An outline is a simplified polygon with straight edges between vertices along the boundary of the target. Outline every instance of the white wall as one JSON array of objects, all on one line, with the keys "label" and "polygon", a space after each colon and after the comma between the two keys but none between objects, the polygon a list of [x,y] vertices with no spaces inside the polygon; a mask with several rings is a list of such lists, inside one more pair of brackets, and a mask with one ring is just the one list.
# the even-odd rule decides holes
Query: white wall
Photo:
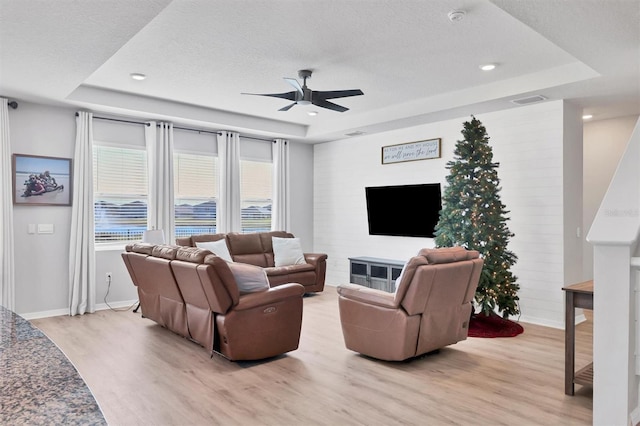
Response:
[{"label": "white wall", "polygon": [[[583,202],[584,207],[583,218],[584,223],[583,227],[585,236],[592,225],[594,218],[630,138],[638,117],[633,116],[584,123],[584,157]],[[585,240],[583,246],[583,266],[585,279],[593,279],[593,246]]]},{"label": "white wall", "polygon": [[290,146],[290,173],[292,178],[290,182],[291,200],[291,212],[290,217],[291,223],[288,231],[301,239],[302,248],[304,252],[314,252],[313,205],[314,194],[313,187],[313,146],[308,144],[292,143]]},{"label": "white wall", "polygon": [[[39,311],[48,311],[68,307],[68,272],[71,207],[65,206],[20,206],[14,206],[15,273],[15,311],[19,313]],[[11,147],[12,153],[73,158],[75,134],[75,110],[49,107],[21,102],[17,110],[9,109]],[[54,224],[54,234],[27,234],[28,224]]]},{"label": "white wall", "polygon": [[584,281],[583,272],[583,245],[586,240],[585,235],[582,229],[583,223],[583,130],[582,109],[565,102],[563,126],[563,226],[564,236],[563,240],[564,260],[564,283],[568,285]]},{"label": "white wall", "polygon": [[[513,269],[520,285],[521,320],[564,328],[564,303],[562,288],[565,284],[564,246],[565,232],[563,175],[566,167],[576,168],[573,164],[566,165],[563,161],[565,131],[564,126],[566,106],[561,100],[476,116],[486,127],[496,162],[501,162],[498,171],[502,186],[501,198],[510,212],[509,229],[516,234],[508,247],[520,258]],[[456,141],[461,138],[462,123],[471,117],[463,117],[458,120],[450,120],[390,132],[315,145],[314,166],[314,220],[315,250],[328,253],[327,285],[334,285],[349,282],[349,256],[372,256],[402,260],[407,260],[421,248],[434,246],[433,239],[377,236],[368,235],[364,190],[365,186],[439,182],[445,184],[446,162],[452,158]],[[380,164],[380,151],[382,146],[442,137],[442,158],[387,165]],[[575,224],[583,223],[574,198],[571,205]],[[575,149],[576,137],[575,130],[569,132],[571,149]],[[580,175],[581,171],[570,170]]]},{"label": "white wall", "polygon": [[[292,223],[290,231],[301,238],[304,250],[329,253],[327,285],[349,282],[348,257],[366,255],[406,260],[420,248],[433,246],[432,239],[370,236],[367,231],[364,186],[435,182],[445,183],[446,162],[451,159],[454,146],[466,117],[392,132],[319,145],[291,144],[292,204]],[[566,190],[561,183],[565,174],[561,153],[566,149],[575,149],[575,143],[563,147],[563,139],[575,140],[576,127],[565,136],[566,114],[576,114],[560,102],[547,103],[477,116],[488,130],[496,161],[502,162],[498,172],[503,188],[501,195],[513,218],[508,224],[515,235],[509,246],[520,258],[513,270],[520,280],[522,319],[561,327],[563,306],[561,288],[565,283],[565,266],[561,260],[566,236],[576,231],[564,226]],[[68,254],[71,207],[42,206],[36,207],[14,206],[14,221],[16,264],[16,312],[28,316],[67,312],[68,302]],[[625,117],[618,119],[585,123],[584,130],[584,204],[583,237],[587,232],[638,117]],[[14,153],[68,157],[72,157],[75,138],[75,110],[22,102],[17,110],[9,110],[12,149]],[[113,272],[113,281],[107,301],[117,305],[137,298],[120,256],[120,250],[97,252],[97,304],[102,305],[107,288],[103,274]],[[380,148],[387,145],[426,139],[442,137],[443,158],[390,165],[380,165]],[[95,121],[95,136],[111,142],[122,142],[144,138],[142,126]],[[54,223],[55,234],[27,234],[27,225],[40,223]],[[592,247],[582,239],[585,253],[583,279],[592,278]]]},{"label": "white wall", "polygon": [[[16,292],[15,311],[27,318],[64,314],[68,313],[68,274],[71,207],[49,206],[28,207],[24,206],[14,206],[14,219],[16,274],[15,288]],[[75,139],[75,110],[71,109],[21,102],[18,109],[9,111],[12,153],[52,156],[73,158]],[[309,145],[292,143],[290,149],[292,184],[291,190],[292,204],[292,225],[290,231],[301,238],[304,250],[311,251],[313,247],[313,186],[313,148]],[[113,276],[107,302],[113,306],[120,306],[137,301],[137,294],[120,255],[122,248],[111,250],[101,250],[96,253],[97,282],[96,301],[98,308],[105,308],[104,299],[107,292],[105,273],[110,271]],[[144,126],[94,120],[94,138],[113,143],[135,143],[144,144]],[[194,147],[206,137],[193,132],[176,131],[175,138],[183,140],[185,144]],[[27,234],[28,224],[54,223],[55,234]],[[145,118],[131,118],[139,122]]]}]

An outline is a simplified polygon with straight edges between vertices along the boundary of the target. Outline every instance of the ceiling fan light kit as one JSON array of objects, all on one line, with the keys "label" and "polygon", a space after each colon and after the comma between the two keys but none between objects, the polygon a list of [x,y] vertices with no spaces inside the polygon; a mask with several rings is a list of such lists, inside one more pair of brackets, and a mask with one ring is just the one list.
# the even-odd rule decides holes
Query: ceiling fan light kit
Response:
[{"label": "ceiling fan light kit", "polygon": [[296,90],[290,92],[267,94],[243,93],[244,94],[273,97],[290,100],[292,103],[280,109],[279,111],[287,111],[295,105],[314,105],[323,108],[339,112],[346,112],[348,108],[329,101],[329,99],[333,99],[363,95],[364,93],[359,89],[342,90],[332,91],[316,91],[312,90],[307,87],[307,79],[311,78],[312,70],[298,70],[298,77],[304,80],[301,86],[297,79],[284,77],[284,80]]}]

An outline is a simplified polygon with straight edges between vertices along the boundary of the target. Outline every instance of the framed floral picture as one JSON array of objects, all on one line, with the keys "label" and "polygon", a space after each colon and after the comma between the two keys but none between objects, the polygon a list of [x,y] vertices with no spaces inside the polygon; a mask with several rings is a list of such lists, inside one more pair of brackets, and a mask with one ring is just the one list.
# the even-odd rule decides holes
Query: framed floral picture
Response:
[{"label": "framed floral picture", "polygon": [[20,154],[13,154],[12,158],[13,184],[13,199],[14,205],[41,206],[70,206],[72,201],[72,159],[66,158],[50,157]]}]

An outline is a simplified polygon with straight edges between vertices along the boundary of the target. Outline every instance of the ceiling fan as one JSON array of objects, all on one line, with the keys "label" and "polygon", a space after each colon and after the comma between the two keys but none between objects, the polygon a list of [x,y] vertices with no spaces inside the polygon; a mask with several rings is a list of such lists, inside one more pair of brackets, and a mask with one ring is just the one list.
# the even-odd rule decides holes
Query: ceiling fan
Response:
[{"label": "ceiling fan", "polygon": [[306,80],[311,77],[312,71],[308,70],[300,70],[297,75],[304,80],[302,86],[295,78],[284,78],[295,90],[290,92],[269,94],[242,93],[251,95],[275,97],[292,101],[294,102],[278,110],[281,111],[287,111],[296,104],[303,105],[307,105],[312,104],[324,108],[340,112],[344,112],[349,109],[328,101],[328,99],[333,99],[340,98],[363,95],[362,91],[358,89],[348,90],[326,91],[316,91],[312,90],[307,87]]}]

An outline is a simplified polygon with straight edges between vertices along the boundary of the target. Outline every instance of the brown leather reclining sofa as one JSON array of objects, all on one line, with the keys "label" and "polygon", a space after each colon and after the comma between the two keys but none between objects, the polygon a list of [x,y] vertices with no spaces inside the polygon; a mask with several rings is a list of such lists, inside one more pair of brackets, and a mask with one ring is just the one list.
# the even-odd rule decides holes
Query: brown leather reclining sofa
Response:
[{"label": "brown leather reclining sofa", "polygon": [[[284,284],[270,288],[262,270],[248,265],[233,265],[233,272],[228,263],[208,250],[197,248],[137,243],[128,245],[122,256],[133,282],[137,287],[142,315],[178,334],[199,343],[212,353],[216,352],[233,361],[264,359],[298,349],[301,328],[304,286],[294,283]],[[251,269],[261,274],[265,288],[258,291],[244,294],[240,292],[235,276],[237,268]]]},{"label": "brown leather reclining sofa", "polygon": [[298,283],[303,285],[307,293],[323,291],[326,273],[326,263],[327,255],[318,253],[303,253],[306,263],[275,267],[272,237],[285,238],[294,238],[293,234],[281,231],[271,231],[273,232],[251,233],[245,234],[232,232],[228,233],[194,235],[190,237],[177,238],[176,243],[181,246],[188,246],[195,247],[197,242],[210,242],[225,239],[230,254],[234,262],[246,263],[264,268],[270,283],[272,287],[287,283]]}]

